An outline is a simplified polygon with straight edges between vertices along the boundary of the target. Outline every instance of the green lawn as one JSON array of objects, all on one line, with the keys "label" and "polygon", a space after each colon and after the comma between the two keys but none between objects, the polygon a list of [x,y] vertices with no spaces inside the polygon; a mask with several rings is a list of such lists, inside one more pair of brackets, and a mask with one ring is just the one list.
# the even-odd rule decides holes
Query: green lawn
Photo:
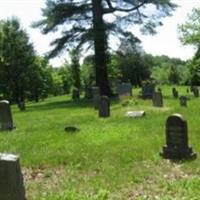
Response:
[{"label": "green lawn", "polygon": [[[187,108],[180,107],[178,100],[172,98],[171,91],[171,87],[161,87],[164,95],[164,108],[153,108],[151,100],[142,100],[137,98],[138,89],[133,89],[134,97],[126,102],[119,102],[113,101],[111,108],[111,117],[106,119],[98,118],[98,114],[91,104],[83,100],[76,102],[72,102],[68,96],[53,97],[38,103],[28,103],[26,112],[20,112],[16,106],[12,107],[14,121],[17,129],[11,132],[2,132],[0,135],[0,152],[6,152],[19,154],[25,181],[26,193],[29,200],[103,200],[108,199],[119,200],[136,199],[140,200],[155,199],[163,200],[178,199],[198,200],[200,195],[200,161],[199,157],[200,147],[200,98],[196,98],[189,94],[190,98]],[[189,142],[197,154],[197,159],[193,161],[188,161],[177,163],[173,163],[163,159],[158,155],[165,143],[165,122],[167,117],[174,113],[181,113],[188,122],[189,136]],[[138,119],[128,118],[124,116],[127,110],[143,110],[147,113],[144,118]],[[70,134],[63,131],[66,125],[76,125],[80,130],[79,132]],[[180,94],[186,95],[186,87],[177,87]]]}]

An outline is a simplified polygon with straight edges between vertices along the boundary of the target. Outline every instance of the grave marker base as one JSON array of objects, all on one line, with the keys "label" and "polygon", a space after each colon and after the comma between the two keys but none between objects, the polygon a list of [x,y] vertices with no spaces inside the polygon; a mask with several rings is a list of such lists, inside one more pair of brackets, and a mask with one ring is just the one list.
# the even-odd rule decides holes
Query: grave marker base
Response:
[{"label": "grave marker base", "polygon": [[190,147],[183,149],[179,150],[181,149],[169,147],[165,145],[164,147],[163,145],[163,152],[160,152],[160,156],[161,156],[166,159],[177,160],[183,160],[181,159],[191,160],[196,159],[197,156],[195,152],[194,154],[192,147]]}]

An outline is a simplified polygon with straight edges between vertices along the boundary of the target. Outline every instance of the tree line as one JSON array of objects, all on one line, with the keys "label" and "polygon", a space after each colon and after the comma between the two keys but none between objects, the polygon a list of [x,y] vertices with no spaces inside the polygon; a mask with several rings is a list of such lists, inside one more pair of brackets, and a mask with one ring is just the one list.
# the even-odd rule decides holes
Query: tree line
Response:
[{"label": "tree line", "polygon": [[[176,6],[168,1],[139,1],[135,2],[127,1],[118,1],[121,2],[97,0],[102,4],[97,4],[92,1],[59,1],[47,0],[46,7],[43,11],[44,19],[34,24],[34,27],[41,27],[43,32],[46,33],[57,30],[58,26],[65,26],[65,22],[73,23],[66,30],[64,29],[61,37],[52,42],[55,48],[45,57],[38,56],[34,50],[33,45],[29,41],[29,36],[19,23],[18,19],[14,18],[0,21],[0,94],[2,98],[6,98],[12,102],[18,103],[26,99],[37,101],[51,95],[57,95],[71,92],[71,88],[85,89],[95,85],[101,87],[101,93],[111,95],[114,87],[118,81],[125,82],[131,82],[132,85],[139,86],[145,81],[152,80],[159,84],[200,84],[199,51],[199,29],[196,28],[200,20],[199,9],[195,9],[186,23],[179,27],[180,38],[183,43],[196,45],[197,51],[193,59],[186,62],[176,58],[170,58],[166,56],[155,56],[145,53],[141,46],[141,41],[124,27],[126,21],[128,21],[126,25],[136,23],[137,20],[142,20],[138,23],[141,27],[141,31],[154,33],[157,25],[161,24],[159,19],[168,15],[173,11]],[[71,62],[67,61],[59,68],[54,68],[49,64],[48,59],[58,54],[68,48],[70,51]],[[154,7],[158,13],[158,18],[147,16],[141,19],[140,18],[144,11],[138,10],[146,4],[158,5]],[[120,44],[118,50],[114,51],[108,48],[107,44],[109,40],[107,32],[112,33],[118,33],[118,37]],[[118,15],[120,10],[130,15],[121,15],[116,19],[109,23],[102,18],[107,12],[116,16],[116,11]],[[84,58],[83,63],[80,64],[79,60],[85,47],[83,43],[87,43],[89,48],[94,49],[94,53]],[[193,27],[194,17],[197,22]],[[103,34],[105,38],[103,40],[100,34]],[[104,52],[99,54],[99,48]],[[149,18],[148,24],[144,19]],[[118,24],[120,19],[122,20],[119,27]],[[102,42],[103,47],[99,47]],[[99,24],[95,24],[98,20]],[[129,17],[132,17],[130,21]]]}]

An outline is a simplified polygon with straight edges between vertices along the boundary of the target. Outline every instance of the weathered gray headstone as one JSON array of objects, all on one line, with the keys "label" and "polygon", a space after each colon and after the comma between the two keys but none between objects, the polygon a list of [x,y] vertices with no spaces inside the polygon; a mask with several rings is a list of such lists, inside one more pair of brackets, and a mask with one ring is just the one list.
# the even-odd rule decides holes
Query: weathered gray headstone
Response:
[{"label": "weathered gray headstone", "polygon": [[120,98],[122,97],[123,98],[125,96],[130,97],[128,96],[132,96],[132,87],[131,83],[120,83],[119,85],[118,83],[117,92]]},{"label": "weathered gray headstone", "polygon": [[92,93],[94,105],[95,109],[98,109],[99,105],[100,95],[100,88],[96,86],[97,87],[92,87]]},{"label": "weathered gray headstone", "polygon": [[21,172],[19,160],[19,157],[15,155],[11,154],[0,154],[0,200],[26,200],[25,195],[25,191],[23,181],[23,176]]},{"label": "weathered gray headstone", "polygon": [[188,99],[186,96],[180,96],[179,101],[180,99],[180,105],[184,107],[187,107],[187,103]]},{"label": "weathered gray headstone", "polygon": [[193,86],[193,93],[195,97],[199,97],[199,90],[197,86]]},{"label": "weathered gray headstone", "polygon": [[159,154],[164,158],[169,159],[181,160],[184,159],[194,159],[196,158],[196,154],[193,152],[192,148],[188,146],[188,134],[187,121],[183,119],[183,117],[179,114],[174,114],[170,116],[169,116],[166,121],[166,144],[163,148],[163,152]]},{"label": "weathered gray headstone", "polygon": [[106,96],[101,96],[99,103],[99,117],[105,117],[103,118],[108,117],[110,116],[110,101],[108,97]]},{"label": "weathered gray headstone", "polygon": [[145,83],[147,84],[143,84],[142,89],[142,95],[141,93],[142,97],[143,98],[145,99],[146,98],[152,98],[153,94],[155,91],[155,84],[151,83]]},{"label": "weathered gray headstone", "polygon": [[78,100],[80,97],[80,92],[78,88],[73,88],[72,93],[72,99],[74,100]]},{"label": "weathered gray headstone", "polygon": [[25,111],[26,109],[25,105],[25,101],[20,101],[18,104],[18,106],[21,111]]},{"label": "weathered gray headstone", "polygon": [[172,88],[172,93],[174,98],[178,98],[178,90],[177,92],[176,88]]},{"label": "weathered gray headstone", "polygon": [[13,130],[11,129],[15,128],[13,124],[12,114],[11,111],[9,101],[5,100],[1,100],[3,101],[0,101],[0,130]]},{"label": "weathered gray headstone", "polygon": [[152,98],[153,106],[158,107],[163,107],[163,100],[162,93],[160,92],[154,92]]},{"label": "weathered gray headstone", "polygon": [[92,89],[91,87],[86,87],[85,90],[85,98],[88,99],[92,99],[93,98]]}]

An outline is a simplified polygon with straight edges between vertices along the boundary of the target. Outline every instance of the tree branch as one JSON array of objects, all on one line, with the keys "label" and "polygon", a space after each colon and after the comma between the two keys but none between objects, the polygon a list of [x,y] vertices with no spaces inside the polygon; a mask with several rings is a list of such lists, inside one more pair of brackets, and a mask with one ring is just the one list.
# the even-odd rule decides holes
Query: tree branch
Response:
[{"label": "tree branch", "polygon": [[104,13],[103,11],[104,14],[112,13],[116,11],[125,12],[130,12],[136,10],[137,10],[141,7],[146,3],[147,3],[148,0],[144,0],[139,4],[138,5],[133,7],[129,9],[125,9],[117,7],[112,7],[112,5],[110,1],[111,0],[106,0],[107,3],[109,7],[110,8],[104,9]]},{"label": "tree branch", "polygon": [[112,4],[110,0],[106,0],[107,4],[109,8],[109,9],[113,9],[113,8]]}]

